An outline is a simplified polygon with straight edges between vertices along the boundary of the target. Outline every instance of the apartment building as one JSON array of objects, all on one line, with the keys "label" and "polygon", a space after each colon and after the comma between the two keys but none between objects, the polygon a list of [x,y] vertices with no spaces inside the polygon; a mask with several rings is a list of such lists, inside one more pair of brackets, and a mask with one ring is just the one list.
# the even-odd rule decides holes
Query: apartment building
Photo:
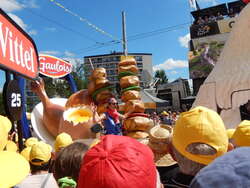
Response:
[{"label": "apartment building", "polygon": [[[118,76],[118,64],[120,60],[123,53],[119,52],[111,52],[110,54],[106,54],[90,56],[85,56],[84,58],[85,74],[86,77],[89,77],[91,73],[92,68],[90,62],[91,61],[94,68],[102,67],[106,69],[107,73],[107,79],[111,82],[109,83],[114,84],[119,83]],[[128,56],[133,56],[137,62],[137,65],[139,69],[139,73],[138,75],[141,82],[141,87],[145,87],[151,82],[153,77],[152,58],[152,54],[150,53],[129,53]]]}]

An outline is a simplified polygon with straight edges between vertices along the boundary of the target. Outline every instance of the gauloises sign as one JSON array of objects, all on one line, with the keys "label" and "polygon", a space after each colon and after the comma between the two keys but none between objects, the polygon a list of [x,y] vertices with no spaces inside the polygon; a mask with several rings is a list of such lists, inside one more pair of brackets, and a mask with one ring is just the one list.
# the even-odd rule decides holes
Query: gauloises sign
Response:
[{"label": "gauloises sign", "polygon": [[48,77],[55,78],[59,78],[63,77],[72,72],[72,64],[69,63],[63,60],[53,56],[40,54],[39,56],[40,68],[40,74],[44,75]]},{"label": "gauloises sign", "polygon": [[0,65],[3,69],[7,69],[14,72],[19,74],[27,78],[34,79],[38,76],[38,55],[37,50],[35,44],[28,34],[27,34],[4,12],[0,8]]}]

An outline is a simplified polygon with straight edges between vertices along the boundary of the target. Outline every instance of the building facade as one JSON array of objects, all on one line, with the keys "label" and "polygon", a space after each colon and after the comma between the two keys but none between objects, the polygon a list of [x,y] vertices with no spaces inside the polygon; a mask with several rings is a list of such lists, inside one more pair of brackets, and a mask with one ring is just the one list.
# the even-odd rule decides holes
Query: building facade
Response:
[{"label": "building facade", "polygon": [[173,81],[174,82],[158,85],[157,90],[157,97],[161,99],[169,101],[169,106],[173,107],[172,108],[172,110],[181,110],[182,108],[181,99],[185,98],[191,95],[189,84],[187,79],[184,79],[180,78]]},{"label": "building facade", "polygon": [[[117,52],[113,52],[109,54],[96,55],[92,56],[85,56],[84,58],[85,76],[88,78],[90,76],[92,68],[90,62],[91,61],[94,68],[102,67],[106,69],[107,73],[107,79],[111,82],[109,83],[114,84],[119,83],[118,76],[118,64],[121,59],[121,56],[123,56],[123,53]],[[137,63],[137,67],[139,68],[139,72],[138,76],[141,82],[141,87],[146,87],[148,83],[152,81],[153,76],[152,59],[152,54],[150,53],[129,53],[128,56],[133,56],[135,59]]]}]

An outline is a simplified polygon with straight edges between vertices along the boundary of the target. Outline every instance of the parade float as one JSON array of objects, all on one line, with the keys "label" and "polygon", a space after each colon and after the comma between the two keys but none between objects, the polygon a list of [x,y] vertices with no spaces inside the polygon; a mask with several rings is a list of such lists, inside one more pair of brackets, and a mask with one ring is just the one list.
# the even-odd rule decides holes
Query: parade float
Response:
[{"label": "parade float", "polygon": [[204,106],[214,110],[218,112],[222,118],[227,128],[235,128],[241,121],[240,106],[246,104],[250,99],[250,76],[249,72],[250,58],[250,21],[250,5],[248,4],[241,12],[237,18],[227,41],[219,58],[217,63],[200,88],[195,101],[192,107],[199,106]]},{"label": "parade float", "polygon": [[[31,87],[32,91],[36,93],[42,102],[36,106],[32,113],[32,125],[38,137],[50,143],[52,143],[56,135],[62,132],[69,133],[73,139],[84,139],[95,138],[96,134],[91,131],[91,126],[95,125],[94,118],[94,110],[93,103],[96,108],[96,110],[99,115],[106,112],[108,99],[114,96],[113,90],[114,86],[111,85],[107,79],[107,74],[105,68],[97,68],[92,70],[87,89],[78,91],[74,93],[67,99],[50,99],[46,93],[44,83],[42,79],[32,82]],[[121,99],[125,103],[124,108],[124,114],[133,109],[129,117],[123,121],[124,134],[133,138],[140,139],[148,137],[148,131],[153,125],[153,121],[144,113],[145,109],[144,105],[140,98],[140,91],[139,80],[137,76],[138,72],[135,59],[130,57],[126,57],[119,63],[118,74],[119,72],[120,85],[122,89]]]}]

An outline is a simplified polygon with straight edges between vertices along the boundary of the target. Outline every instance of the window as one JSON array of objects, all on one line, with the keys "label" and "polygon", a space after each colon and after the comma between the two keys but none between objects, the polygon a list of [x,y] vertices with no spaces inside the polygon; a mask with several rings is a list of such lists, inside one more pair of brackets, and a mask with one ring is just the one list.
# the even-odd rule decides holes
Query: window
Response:
[{"label": "window", "polygon": [[142,56],[135,56],[135,60],[138,61],[142,61]]}]

